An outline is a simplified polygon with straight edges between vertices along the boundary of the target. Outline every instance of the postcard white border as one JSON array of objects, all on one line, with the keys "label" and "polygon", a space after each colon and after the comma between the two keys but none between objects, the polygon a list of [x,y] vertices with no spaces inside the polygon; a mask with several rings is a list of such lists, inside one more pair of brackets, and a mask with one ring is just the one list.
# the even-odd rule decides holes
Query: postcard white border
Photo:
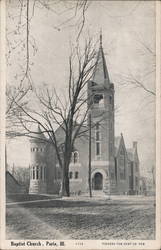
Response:
[{"label": "postcard white border", "polygon": [[[0,249],[63,249],[130,249],[161,249],[161,183],[161,141],[161,1],[156,1],[156,56],[156,167],[156,223],[156,240],[93,240],[63,240],[65,244],[65,247],[60,246],[60,240],[48,240],[50,242],[57,245],[48,247],[46,245],[47,240],[14,240],[12,241],[17,242],[23,243],[26,245],[17,247],[11,246],[11,240],[5,240],[5,177],[5,111],[5,90],[6,74],[5,47],[5,31],[6,23],[5,12],[6,4],[5,0],[1,0],[0,3],[0,51],[1,53],[0,66],[0,108],[0,164],[1,171],[0,180],[0,219],[1,227],[0,242]],[[29,242],[37,243],[40,241],[42,246],[28,246]]]}]

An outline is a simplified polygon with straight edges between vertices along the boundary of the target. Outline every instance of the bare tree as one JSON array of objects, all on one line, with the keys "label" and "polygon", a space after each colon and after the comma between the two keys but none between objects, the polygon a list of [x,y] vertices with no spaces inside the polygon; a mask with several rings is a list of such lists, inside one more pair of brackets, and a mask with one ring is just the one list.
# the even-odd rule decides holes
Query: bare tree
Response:
[{"label": "bare tree", "polygon": [[70,161],[76,138],[82,136],[89,129],[83,125],[87,124],[88,112],[88,108],[87,101],[88,101],[86,88],[87,84],[92,78],[97,60],[95,48],[91,40],[85,42],[86,43],[82,54],[78,46],[73,50],[69,59],[69,77],[66,94],[61,98],[58,92],[55,88],[51,88],[44,86],[42,90],[33,89],[34,100],[37,100],[37,105],[35,108],[22,106],[15,100],[15,104],[19,110],[19,114],[15,113],[16,116],[19,122],[26,132],[26,135],[30,137],[34,137],[36,133],[33,128],[33,124],[37,124],[41,127],[41,132],[45,134],[52,144],[56,152],[57,159],[62,171],[62,175],[61,196],[70,196],[69,183],[69,178],[68,174]]},{"label": "bare tree", "polygon": [[147,81],[148,83],[148,78],[149,78],[155,73],[156,67],[156,56],[155,52],[151,46],[144,41],[138,36],[137,37],[137,42],[139,43],[140,47],[138,48],[139,56],[147,59],[148,57],[150,63],[148,63],[147,67],[145,67],[144,71],[141,77],[136,74],[135,74],[130,70],[127,71],[129,72],[125,75],[120,75],[120,80],[119,82],[123,85],[127,86],[131,86],[135,88],[138,88],[142,90],[151,96],[155,96],[156,94],[152,87],[153,85],[148,86]]},{"label": "bare tree", "polygon": [[7,138],[12,138],[20,134],[20,131],[17,130],[17,126],[18,126],[15,114],[17,114],[20,112],[16,103],[18,103],[20,107],[25,107],[27,104],[28,103],[26,97],[27,95],[31,90],[30,86],[26,86],[23,84],[21,84],[17,86],[18,87],[11,85],[7,85],[6,90],[6,113],[5,111],[6,119],[6,134]]},{"label": "bare tree", "polygon": [[[36,10],[45,9],[51,12],[55,16],[65,16],[63,21],[52,25],[56,32],[68,26],[77,26],[77,40],[79,39],[85,23],[85,13],[91,3],[86,0],[67,1],[55,0],[7,0],[7,19],[10,24],[6,34],[8,52],[7,57],[8,66],[12,66],[11,55],[17,56],[20,63],[17,63],[19,73],[15,72],[14,78],[19,81],[19,84],[26,83],[31,86],[33,83],[31,71],[31,66],[33,65],[32,58],[37,53],[38,49],[35,38],[31,31],[32,22],[34,22],[34,17]],[[66,17],[67,15],[68,12],[68,17]]]},{"label": "bare tree", "polygon": [[13,165],[11,170],[12,174],[18,182],[20,184],[25,186],[28,191],[29,188],[29,181],[30,179],[29,168],[15,166]]}]

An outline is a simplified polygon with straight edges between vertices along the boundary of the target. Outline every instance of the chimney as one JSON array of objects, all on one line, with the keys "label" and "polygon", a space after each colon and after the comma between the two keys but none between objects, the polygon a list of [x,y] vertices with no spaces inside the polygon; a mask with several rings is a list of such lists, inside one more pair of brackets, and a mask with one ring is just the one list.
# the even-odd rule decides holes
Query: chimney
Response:
[{"label": "chimney", "polygon": [[134,141],[133,144],[133,148],[137,149],[137,141]]}]

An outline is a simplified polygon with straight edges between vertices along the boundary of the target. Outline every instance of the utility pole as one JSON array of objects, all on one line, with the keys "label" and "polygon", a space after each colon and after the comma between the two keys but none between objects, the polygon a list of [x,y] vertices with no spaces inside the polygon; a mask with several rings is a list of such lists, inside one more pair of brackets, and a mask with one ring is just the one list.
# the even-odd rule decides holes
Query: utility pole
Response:
[{"label": "utility pole", "polygon": [[91,180],[91,114],[89,110],[89,172],[88,179],[89,189],[89,193],[90,197],[92,197],[92,193]]}]

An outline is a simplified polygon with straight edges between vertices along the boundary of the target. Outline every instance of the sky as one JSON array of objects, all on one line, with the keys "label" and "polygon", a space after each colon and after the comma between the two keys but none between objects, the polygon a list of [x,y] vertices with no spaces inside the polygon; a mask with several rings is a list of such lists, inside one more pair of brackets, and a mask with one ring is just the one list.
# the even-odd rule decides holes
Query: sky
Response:
[{"label": "sky", "polygon": [[[99,40],[100,29],[102,30],[103,40],[103,46],[110,78],[115,87],[115,102],[116,106],[115,121],[115,136],[119,135],[123,132],[126,148],[132,147],[132,141],[138,141],[138,152],[140,160],[140,167],[142,172],[150,170],[155,163],[155,98],[144,90],[130,85],[126,80],[130,74],[143,82],[148,89],[155,90],[155,74],[147,74],[154,66],[154,55],[150,51],[155,52],[155,1],[91,1],[85,13],[85,23],[79,40],[82,47],[85,39],[90,35],[95,41]],[[68,72],[68,60],[70,53],[70,43],[74,44],[80,28],[78,22],[81,12],[78,12],[76,17],[67,22],[73,14],[73,10],[69,11],[64,11],[68,8],[73,6],[73,2],[68,1],[55,5],[56,1],[52,1],[51,6],[52,10],[36,6],[30,26],[30,33],[32,37],[32,42],[36,41],[37,53],[33,55],[31,45],[31,74],[35,85],[38,86],[44,83],[59,88],[61,92],[67,86]],[[30,145],[27,138],[20,138],[22,139],[10,140],[7,147],[9,165],[28,166],[30,161]],[[19,64],[21,64],[22,55],[18,54],[18,50],[11,53],[7,74],[8,81],[17,84],[14,74],[20,72]],[[18,10],[16,7],[18,0],[13,0],[8,6],[9,13],[15,17]],[[8,33],[16,28],[17,18],[7,19],[7,25]],[[14,42],[15,36],[11,34],[7,37]],[[19,35],[16,39],[23,39]],[[149,51],[144,48],[146,47],[151,49]]]}]

